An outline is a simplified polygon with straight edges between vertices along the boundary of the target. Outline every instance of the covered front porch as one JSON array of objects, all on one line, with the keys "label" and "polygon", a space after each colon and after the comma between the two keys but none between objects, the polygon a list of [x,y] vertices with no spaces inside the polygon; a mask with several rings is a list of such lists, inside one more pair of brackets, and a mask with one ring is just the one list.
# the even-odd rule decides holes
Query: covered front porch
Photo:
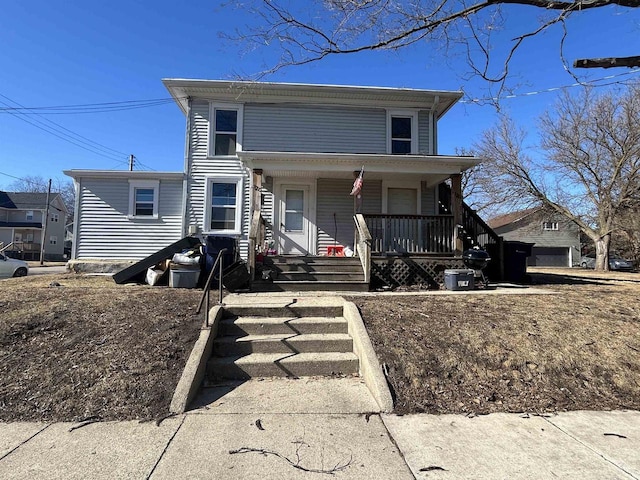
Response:
[{"label": "covered front porch", "polygon": [[[365,282],[402,284],[422,282],[416,272],[426,271],[431,283],[438,281],[439,266],[430,267],[424,262],[444,265],[448,268],[459,266],[461,253],[485,233],[462,202],[461,172],[478,162],[476,158],[412,155],[379,155],[303,154],[264,152],[242,152],[241,157],[252,170],[251,216],[249,261],[252,272],[256,271],[255,254],[306,257],[352,256],[360,259]],[[364,165],[364,181],[360,195],[350,195],[354,181]]]}]

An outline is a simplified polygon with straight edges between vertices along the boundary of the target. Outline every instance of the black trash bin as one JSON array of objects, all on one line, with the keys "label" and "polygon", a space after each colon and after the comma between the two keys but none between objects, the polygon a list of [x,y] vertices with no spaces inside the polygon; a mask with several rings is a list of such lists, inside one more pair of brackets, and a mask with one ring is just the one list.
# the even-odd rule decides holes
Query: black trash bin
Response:
[{"label": "black trash bin", "polygon": [[506,281],[518,283],[525,283],[526,277],[527,257],[531,256],[533,243],[529,243],[517,241],[505,241],[503,242],[505,276],[504,280]]},{"label": "black trash bin", "polygon": [[[230,267],[239,260],[238,243],[235,237],[210,235],[206,237],[205,246],[205,278],[208,276],[212,269],[217,257],[221,250],[226,249],[221,258],[223,271],[224,270]],[[217,274],[215,276],[217,279]]]}]

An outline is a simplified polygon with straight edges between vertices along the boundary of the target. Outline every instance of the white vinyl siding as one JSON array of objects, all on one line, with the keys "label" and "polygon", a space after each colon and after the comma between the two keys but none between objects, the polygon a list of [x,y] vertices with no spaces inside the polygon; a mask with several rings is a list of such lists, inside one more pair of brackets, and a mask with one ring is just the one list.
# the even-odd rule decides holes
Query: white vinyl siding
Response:
[{"label": "white vinyl siding", "polygon": [[80,192],[78,218],[79,226],[75,240],[77,244],[76,258],[123,259],[139,260],[182,238],[181,208],[182,204],[182,179],[160,180],[158,202],[158,220],[129,218],[129,198],[130,186],[127,178],[115,179],[101,178],[97,179],[81,178],[79,192]]},{"label": "white vinyl siding", "polygon": [[206,197],[207,177],[230,176],[237,178],[242,178],[242,187],[241,198],[242,212],[240,228],[238,233],[232,235],[239,239],[240,252],[243,258],[247,258],[248,246],[250,195],[250,181],[248,172],[236,156],[212,157],[208,156],[209,121],[212,109],[208,101],[202,100],[193,100],[191,113],[190,160],[189,179],[187,183],[187,207],[185,228],[188,232],[190,226],[195,227],[201,234],[205,223],[206,207],[208,203]]},{"label": "white vinyl siding", "polygon": [[246,104],[244,108],[244,137],[243,150],[248,151],[273,151],[339,153],[386,153],[386,113],[384,109],[366,108],[334,107],[260,104]]}]

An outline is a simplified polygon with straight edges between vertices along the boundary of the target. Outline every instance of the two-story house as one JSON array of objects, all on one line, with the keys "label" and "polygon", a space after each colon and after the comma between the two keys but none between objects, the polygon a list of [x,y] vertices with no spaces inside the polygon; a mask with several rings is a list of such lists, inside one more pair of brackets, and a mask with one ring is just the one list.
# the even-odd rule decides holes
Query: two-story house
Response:
[{"label": "two-story house", "polygon": [[50,260],[62,260],[64,251],[65,225],[67,210],[61,195],[57,193],[51,193],[47,206],[47,193],[5,192],[0,190],[0,249],[5,249],[5,253],[15,258],[30,260],[39,259],[42,245],[44,245],[45,259]]},{"label": "two-story house", "polygon": [[526,261],[529,266],[571,267],[578,264],[580,257],[580,229],[575,223],[556,213],[550,212],[541,207],[536,207],[503,215],[487,221],[495,232],[506,240],[520,241],[533,244],[531,255]]},{"label": "two-story house", "polygon": [[[437,155],[438,121],[463,95],[459,92],[370,87],[168,79],[162,80],[186,118],[186,141],[183,172],[161,172],[72,170],[64,172],[75,179],[77,191],[73,259],[139,259],[187,235],[223,235],[238,238],[241,255],[251,263],[257,249],[281,255],[322,256],[351,250],[360,255],[357,244],[364,239],[370,248],[369,256],[412,255],[456,256],[464,248],[457,226],[465,223],[459,174],[480,161],[473,157]],[[356,177],[363,171],[363,184],[360,193],[351,195]],[[449,179],[451,187],[443,189],[438,186]]]}]

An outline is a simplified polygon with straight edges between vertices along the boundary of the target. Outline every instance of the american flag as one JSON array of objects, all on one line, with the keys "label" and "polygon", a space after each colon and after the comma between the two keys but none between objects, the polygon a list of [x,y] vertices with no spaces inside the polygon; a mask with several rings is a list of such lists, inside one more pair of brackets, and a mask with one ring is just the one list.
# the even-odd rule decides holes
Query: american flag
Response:
[{"label": "american flag", "polygon": [[364,168],[363,166],[360,172],[360,173],[356,179],[355,179],[352,190],[350,194],[351,196],[355,195],[359,196],[360,193],[363,185],[363,180]]}]

